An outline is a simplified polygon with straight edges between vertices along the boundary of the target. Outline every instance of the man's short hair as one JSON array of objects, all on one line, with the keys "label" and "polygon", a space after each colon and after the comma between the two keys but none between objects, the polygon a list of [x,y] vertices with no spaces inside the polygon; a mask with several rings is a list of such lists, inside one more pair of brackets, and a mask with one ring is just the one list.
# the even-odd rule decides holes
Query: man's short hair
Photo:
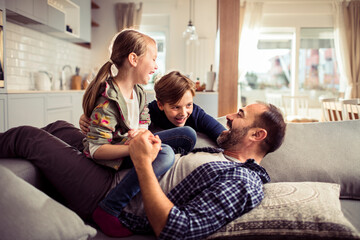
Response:
[{"label": "man's short hair", "polygon": [[273,152],[279,148],[282,144],[285,136],[286,126],[283,115],[280,109],[273,105],[262,102],[258,103],[265,105],[268,110],[257,116],[255,120],[254,127],[259,127],[265,129],[267,132],[267,136],[264,140],[261,145],[261,150],[266,154]]}]

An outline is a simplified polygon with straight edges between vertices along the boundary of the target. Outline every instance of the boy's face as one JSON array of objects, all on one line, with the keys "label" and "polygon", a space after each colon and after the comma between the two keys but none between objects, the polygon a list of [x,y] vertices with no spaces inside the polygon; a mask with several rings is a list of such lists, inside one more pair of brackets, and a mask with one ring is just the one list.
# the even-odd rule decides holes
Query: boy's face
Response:
[{"label": "boy's face", "polygon": [[172,105],[168,103],[163,104],[158,101],[157,103],[160,110],[164,111],[165,114],[169,121],[175,125],[175,126],[180,127],[184,126],[187,120],[191,114],[193,110],[193,96],[190,90],[186,91],[182,98],[177,103]]}]

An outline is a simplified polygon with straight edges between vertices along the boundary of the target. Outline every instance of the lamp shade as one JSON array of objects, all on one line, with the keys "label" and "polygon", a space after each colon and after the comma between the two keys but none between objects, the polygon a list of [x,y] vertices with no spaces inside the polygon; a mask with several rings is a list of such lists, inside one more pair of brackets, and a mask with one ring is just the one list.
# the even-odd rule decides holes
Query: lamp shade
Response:
[{"label": "lamp shade", "polygon": [[198,39],[198,35],[197,35],[195,26],[194,25],[193,26],[191,21],[190,20],[184,32],[183,33],[183,37],[187,40],[193,41]]}]

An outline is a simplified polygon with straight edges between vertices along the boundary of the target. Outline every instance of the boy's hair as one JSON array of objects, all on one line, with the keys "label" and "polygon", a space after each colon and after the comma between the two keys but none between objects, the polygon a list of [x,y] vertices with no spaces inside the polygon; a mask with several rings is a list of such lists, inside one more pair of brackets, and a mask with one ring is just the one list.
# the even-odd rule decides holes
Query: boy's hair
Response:
[{"label": "boy's hair", "polygon": [[130,53],[134,53],[140,57],[146,54],[148,44],[152,43],[156,43],[154,39],[138,31],[131,29],[125,29],[114,36],[112,43],[109,48],[111,53],[110,60],[105,63],[100,69],[97,74],[94,80],[90,83],[85,92],[82,105],[83,105],[84,114],[88,117],[90,117],[93,110],[96,106],[95,105],[105,81],[111,74],[111,67],[113,63],[117,69],[121,69],[124,63],[128,57]]},{"label": "boy's hair", "polygon": [[173,71],[165,75],[155,82],[154,88],[156,96],[157,101],[163,104],[167,103],[173,105],[180,101],[180,100],[189,89],[193,97],[195,94],[195,85],[193,81],[179,72],[177,71]]}]

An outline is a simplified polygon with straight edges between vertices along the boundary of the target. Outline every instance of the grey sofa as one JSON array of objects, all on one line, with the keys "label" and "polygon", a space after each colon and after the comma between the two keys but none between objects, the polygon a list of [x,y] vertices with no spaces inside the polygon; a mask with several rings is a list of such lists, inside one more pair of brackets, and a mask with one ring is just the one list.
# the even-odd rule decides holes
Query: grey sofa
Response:
[{"label": "grey sofa", "polygon": [[[265,192],[264,201],[256,208],[225,226],[209,237],[211,239],[360,239],[360,125],[360,121],[344,121],[340,122],[302,123],[289,123],[284,143],[279,150],[266,156],[261,164],[266,168],[271,177],[272,182],[264,186]],[[56,194],[38,169],[24,159],[0,159],[0,180],[2,196],[0,200],[1,211],[0,228],[1,239],[114,239],[106,236],[94,227],[85,223],[73,212],[53,199],[62,200]],[[199,134],[197,147],[214,144],[203,135]],[[125,239],[156,239],[153,235],[142,236],[136,235]],[[224,117],[218,120],[224,124]]]}]

